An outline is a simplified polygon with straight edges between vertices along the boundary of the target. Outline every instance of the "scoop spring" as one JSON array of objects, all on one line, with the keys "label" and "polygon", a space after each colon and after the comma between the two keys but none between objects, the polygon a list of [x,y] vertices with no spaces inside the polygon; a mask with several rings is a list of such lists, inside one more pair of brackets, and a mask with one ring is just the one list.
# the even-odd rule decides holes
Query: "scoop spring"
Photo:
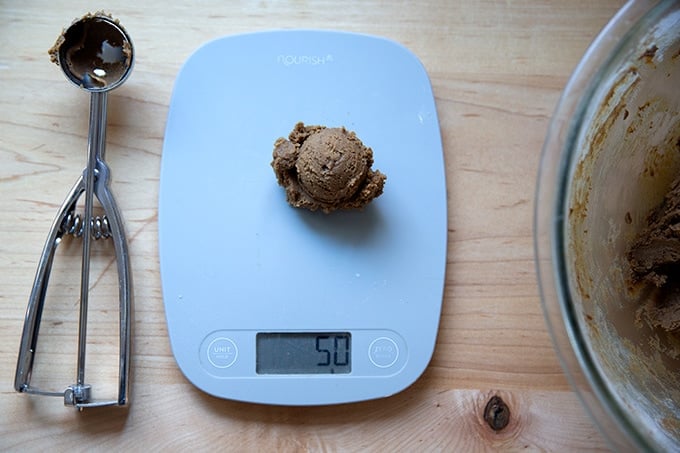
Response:
[{"label": "scoop spring", "polygon": [[[81,215],[71,211],[64,219],[60,227],[62,233],[72,235],[79,238],[82,237],[85,227],[83,219]],[[110,238],[112,234],[108,218],[105,214],[101,216],[94,216],[90,218],[90,233],[92,238],[96,240]]]}]

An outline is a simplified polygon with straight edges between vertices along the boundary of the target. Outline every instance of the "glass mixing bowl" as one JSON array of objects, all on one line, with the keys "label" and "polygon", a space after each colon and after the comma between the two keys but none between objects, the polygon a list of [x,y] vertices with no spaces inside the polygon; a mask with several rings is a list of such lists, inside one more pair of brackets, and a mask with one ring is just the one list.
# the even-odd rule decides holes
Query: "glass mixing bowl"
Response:
[{"label": "glass mixing bowl", "polygon": [[537,272],[545,316],[558,356],[570,382],[613,450],[680,451],[680,332],[670,333],[647,322],[641,307],[650,301],[650,288],[632,286],[626,255],[632,241],[644,227],[649,211],[660,203],[673,180],[680,175],[680,0],[660,1],[632,1],[626,4],[593,42],[570,79],[559,102],[544,145],[537,186],[534,229]]}]

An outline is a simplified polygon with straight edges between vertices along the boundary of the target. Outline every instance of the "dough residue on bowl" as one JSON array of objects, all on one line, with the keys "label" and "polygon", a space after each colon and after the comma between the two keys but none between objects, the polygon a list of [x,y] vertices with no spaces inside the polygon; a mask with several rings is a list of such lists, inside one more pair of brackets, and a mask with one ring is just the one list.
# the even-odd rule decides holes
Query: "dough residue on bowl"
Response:
[{"label": "dough residue on bowl", "polygon": [[634,284],[642,282],[651,284],[656,288],[655,295],[644,305],[643,310],[649,322],[654,326],[670,331],[680,330],[680,283],[678,279],[680,275],[680,176],[672,184],[660,205],[651,211],[647,217],[647,226],[640,232],[628,251],[627,257],[631,268],[631,280]]}]

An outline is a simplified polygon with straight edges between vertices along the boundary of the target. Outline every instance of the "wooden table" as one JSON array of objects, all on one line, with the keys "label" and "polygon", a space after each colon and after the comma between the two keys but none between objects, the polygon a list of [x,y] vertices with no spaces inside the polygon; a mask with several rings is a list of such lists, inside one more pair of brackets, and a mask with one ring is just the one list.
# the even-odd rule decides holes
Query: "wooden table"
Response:
[{"label": "wooden table", "polygon": [[[488,449],[574,451],[604,450],[607,446],[563,376],[544,322],[535,277],[532,244],[532,216],[535,182],[542,143],[560,92],[590,42],[622,4],[622,0],[564,2],[559,0],[382,2],[378,1],[280,1],[200,2],[193,6],[169,6],[169,2],[119,0],[110,6],[134,39],[137,61],[131,78],[110,96],[107,158],[113,173],[112,188],[123,211],[130,242],[135,294],[131,405],[128,409],[108,408],[80,412],[63,407],[61,400],[17,394],[13,389],[14,371],[25,309],[40,251],[58,206],[85,165],[89,95],[71,86],[46,55],[62,27],[88,10],[88,2],[56,0],[48,2],[0,2],[0,394],[0,451],[95,449],[229,449],[233,450],[468,451]],[[418,55],[431,77],[439,115],[447,169],[449,210],[448,261],[441,324],[434,356],[425,374],[409,389],[388,399],[331,407],[293,408],[260,406],[215,399],[194,388],[178,370],[169,347],[160,284],[157,238],[157,195],[165,121],[174,80],[182,63],[202,43],[224,35],[278,28],[338,29],[380,35],[400,42]],[[36,369],[35,382],[73,383],[75,354],[74,340],[77,323],[78,241],[65,241],[56,263],[41,335],[44,354]],[[114,381],[116,350],[115,324],[117,288],[111,267],[111,250],[96,246],[92,285],[106,301],[91,308],[91,353],[102,355],[101,366],[88,374],[90,382]],[[499,396],[509,408],[509,425],[495,432],[484,420],[484,408],[492,396]]]}]

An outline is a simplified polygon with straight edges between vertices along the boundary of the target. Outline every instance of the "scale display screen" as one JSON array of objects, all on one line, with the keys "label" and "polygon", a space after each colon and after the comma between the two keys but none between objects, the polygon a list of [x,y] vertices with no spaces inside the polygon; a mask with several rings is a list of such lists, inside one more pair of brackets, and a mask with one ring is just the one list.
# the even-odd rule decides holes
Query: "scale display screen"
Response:
[{"label": "scale display screen", "polygon": [[256,337],[256,374],[347,374],[351,372],[351,334],[347,332],[339,332],[331,333],[326,332],[322,333],[258,333]]}]

